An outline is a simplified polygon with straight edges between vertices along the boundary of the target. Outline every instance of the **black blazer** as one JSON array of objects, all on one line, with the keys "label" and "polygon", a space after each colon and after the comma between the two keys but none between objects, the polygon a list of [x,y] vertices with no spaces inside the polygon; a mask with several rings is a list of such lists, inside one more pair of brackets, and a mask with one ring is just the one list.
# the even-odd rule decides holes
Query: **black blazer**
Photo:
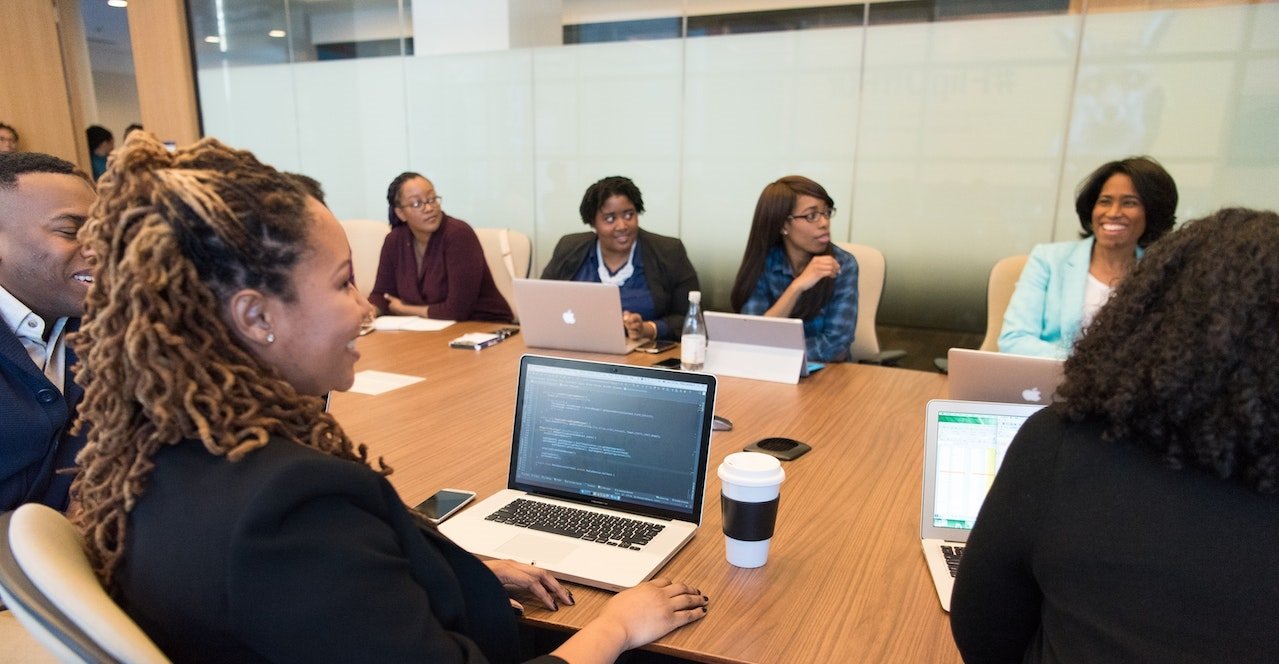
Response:
[{"label": "black blazer", "polygon": [[[78,358],[67,343],[66,348],[64,387],[62,393],[36,366],[15,334],[0,322],[0,511],[9,511],[26,502],[42,503],[60,511],[66,510],[72,474],[55,472],[59,469],[74,467],[74,457],[84,445],[84,436],[72,436],[67,433],[74,421],[76,407],[83,396],[83,389],[75,383],[71,369]],[[78,330],[79,319],[69,319],[64,328],[64,335]]]},{"label": "black blazer", "polygon": [[[643,264],[657,317],[666,320],[668,332],[663,338],[678,339],[682,330],[683,321],[688,309],[688,293],[699,288],[698,277],[681,240],[645,231],[641,228],[638,234]],[[585,259],[590,247],[598,239],[594,231],[567,235],[561,238],[541,276],[542,279],[568,280],[573,278]]]},{"label": "black blazer", "polygon": [[174,661],[247,662],[409,662],[448,662],[513,661],[517,648],[516,622],[505,591],[485,565],[432,529],[419,527],[389,483],[369,468],[278,439],[235,463],[208,453],[197,440],[162,449],[144,494],[129,517],[124,556],[118,574],[121,605]]}]

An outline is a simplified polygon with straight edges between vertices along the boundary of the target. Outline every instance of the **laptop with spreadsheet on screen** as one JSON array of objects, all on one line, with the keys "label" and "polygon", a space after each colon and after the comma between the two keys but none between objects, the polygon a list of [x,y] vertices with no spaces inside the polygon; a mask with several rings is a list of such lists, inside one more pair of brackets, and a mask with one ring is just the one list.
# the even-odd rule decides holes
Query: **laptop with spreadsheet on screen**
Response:
[{"label": "laptop with spreadsheet on screen", "polygon": [[992,481],[1014,436],[1028,417],[1044,406],[1036,404],[1014,404],[944,400],[933,400],[928,403],[925,427],[925,452],[920,524],[922,545],[927,563],[944,610],[949,611],[954,575],[962,551]]},{"label": "laptop with spreadsheet on screen", "polygon": [[468,551],[485,558],[506,558],[537,565],[562,579],[611,590],[632,587],[652,577],[693,536],[701,521],[716,383],[710,374],[526,355],[521,359],[507,488],[441,524],[440,530]]}]

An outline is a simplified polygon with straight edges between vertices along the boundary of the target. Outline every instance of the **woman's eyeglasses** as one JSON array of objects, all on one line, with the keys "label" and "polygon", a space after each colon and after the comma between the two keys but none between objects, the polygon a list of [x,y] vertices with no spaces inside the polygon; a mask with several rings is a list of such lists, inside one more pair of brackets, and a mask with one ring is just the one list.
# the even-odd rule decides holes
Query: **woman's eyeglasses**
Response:
[{"label": "woman's eyeglasses", "polygon": [[439,204],[442,200],[442,196],[433,196],[427,199],[414,199],[395,207],[402,209],[408,208],[416,210],[428,206],[433,206]]},{"label": "woman's eyeglasses", "polygon": [[795,220],[802,219],[810,223],[815,223],[819,217],[824,217],[828,220],[832,219],[836,212],[835,208],[831,208],[828,210],[817,210],[808,212],[804,214],[792,215],[788,215],[788,219]]}]

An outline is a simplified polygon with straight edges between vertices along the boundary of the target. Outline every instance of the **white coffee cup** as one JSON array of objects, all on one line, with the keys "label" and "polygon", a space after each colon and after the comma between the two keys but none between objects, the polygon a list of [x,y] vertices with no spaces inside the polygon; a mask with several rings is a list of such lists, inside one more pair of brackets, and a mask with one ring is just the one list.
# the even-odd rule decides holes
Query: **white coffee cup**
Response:
[{"label": "white coffee cup", "polygon": [[754,452],[738,452],[727,456],[716,472],[722,483],[721,505],[723,517],[727,560],[731,565],[744,568],[758,568],[766,563],[775,524],[780,486],[785,477],[785,473],[776,457]]}]

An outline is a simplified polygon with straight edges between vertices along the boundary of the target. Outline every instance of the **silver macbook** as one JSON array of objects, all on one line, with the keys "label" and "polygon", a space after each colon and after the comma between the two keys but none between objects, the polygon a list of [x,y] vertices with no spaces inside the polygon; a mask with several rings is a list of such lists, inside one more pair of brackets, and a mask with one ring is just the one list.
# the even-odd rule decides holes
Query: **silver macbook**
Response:
[{"label": "silver macbook", "polygon": [[507,488],[442,523],[440,530],[468,551],[483,557],[512,559],[542,567],[562,579],[611,590],[627,589],[652,577],[694,534],[701,521],[717,380],[708,374],[526,355],[521,359]]},{"label": "silver macbook", "polygon": [[928,402],[925,426],[925,448],[920,527],[923,551],[943,609],[949,613],[954,576],[967,539],[989,488],[1014,436],[1029,416],[1044,407],[1040,405],[940,400]]},{"label": "silver macbook", "polygon": [[948,353],[949,398],[956,400],[985,401],[1007,403],[1034,403],[1044,405],[1051,403],[1058,387],[1063,379],[1063,360],[957,348],[951,348]]},{"label": "silver macbook", "polygon": [[521,332],[527,347],[616,354],[626,354],[638,346],[642,341],[628,339],[622,324],[622,312],[619,288],[615,285],[589,282],[527,279],[514,279],[514,292],[516,307],[520,313]]}]

